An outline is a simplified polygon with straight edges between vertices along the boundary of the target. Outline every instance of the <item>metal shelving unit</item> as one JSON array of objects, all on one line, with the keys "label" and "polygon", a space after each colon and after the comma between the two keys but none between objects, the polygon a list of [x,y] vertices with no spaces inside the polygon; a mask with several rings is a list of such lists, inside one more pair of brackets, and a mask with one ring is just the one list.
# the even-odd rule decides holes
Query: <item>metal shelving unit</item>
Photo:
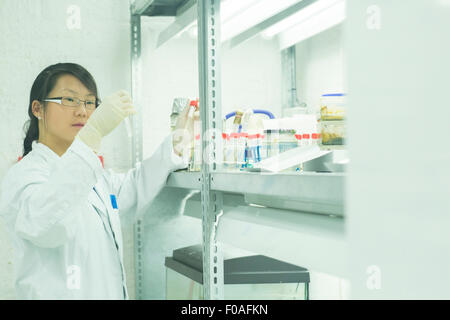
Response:
[{"label": "metal shelving unit", "polygon": [[[223,192],[223,211],[218,228],[217,240],[249,251],[266,255],[284,261],[310,268],[314,270],[341,276],[345,276],[347,250],[345,240],[344,217],[344,193],[345,173],[324,173],[306,172],[302,174],[266,174],[238,172],[234,173],[218,173],[212,174],[211,189]],[[200,190],[200,173],[178,172],[170,175],[166,186],[196,190]],[[187,201],[184,214],[201,219],[201,202],[199,197],[193,197]]]},{"label": "metal shelving unit", "polygon": [[[204,298],[209,299],[223,299],[223,261],[220,243],[226,243],[247,250],[316,270],[345,276],[347,249],[344,224],[344,184],[346,175],[342,173],[318,173],[312,172],[275,174],[244,172],[220,172],[221,151],[213,143],[211,164],[203,163],[201,172],[176,172],[171,174],[167,182],[168,187],[198,190],[197,196],[187,201],[185,214],[202,219],[203,241]],[[136,0],[131,8],[132,40],[133,94],[139,94],[138,83],[135,78],[139,72],[140,32],[140,16],[175,16],[177,20],[159,35],[159,46],[196,19],[198,24],[199,80],[202,127],[202,134],[212,128],[221,133],[220,38],[220,0],[201,1],[187,0]],[[141,298],[142,278],[141,233],[139,220],[135,227],[137,299]],[[258,25],[266,27],[275,23],[314,2],[313,0],[305,0],[288,8]],[[135,130],[135,151],[133,159],[136,163],[140,161],[142,147],[140,122],[136,119],[133,123]],[[231,39],[227,44],[232,47],[253,36],[259,30],[258,26]],[[203,140],[203,151],[207,146],[207,142]]]},{"label": "metal shelving unit", "polygon": [[[217,240],[245,250],[262,254],[287,262],[307,267],[313,270],[345,277],[347,251],[343,213],[344,187],[345,173],[319,173],[309,172],[299,175],[287,174],[216,173],[212,175],[211,189],[223,192],[223,211],[218,228]],[[171,175],[167,183],[169,187],[200,190],[199,173],[178,172]],[[201,199],[197,196],[188,200],[185,209],[185,215],[201,219]]]}]

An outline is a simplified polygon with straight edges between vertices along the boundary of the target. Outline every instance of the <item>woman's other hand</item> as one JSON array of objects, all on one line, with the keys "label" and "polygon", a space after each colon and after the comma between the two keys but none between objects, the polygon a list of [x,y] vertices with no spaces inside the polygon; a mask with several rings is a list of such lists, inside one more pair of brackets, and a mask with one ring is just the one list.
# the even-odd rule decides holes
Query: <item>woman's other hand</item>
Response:
[{"label": "woman's other hand", "polygon": [[179,116],[174,130],[172,136],[173,150],[178,156],[186,158],[191,156],[191,147],[194,140],[194,117],[199,117],[199,111],[195,111],[195,107],[190,106],[185,108]]}]

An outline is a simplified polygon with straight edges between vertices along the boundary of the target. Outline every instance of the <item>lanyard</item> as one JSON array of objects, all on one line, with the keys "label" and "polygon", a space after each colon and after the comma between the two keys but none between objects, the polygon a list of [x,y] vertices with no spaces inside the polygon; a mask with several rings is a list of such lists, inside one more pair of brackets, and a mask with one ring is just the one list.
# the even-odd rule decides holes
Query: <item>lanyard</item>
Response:
[{"label": "lanyard", "polygon": [[[100,217],[107,232],[108,234],[110,230],[116,249],[118,250],[119,248],[115,235],[114,231],[111,224],[110,218],[108,212],[105,213],[108,222],[108,226],[107,226],[105,222],[104,215],[100,212],[98,210],[95,206],[93,206],[96,211]],[[99,194],[95,187],[93,189],[99,198],[102,202],[105,207],[106,211],[108,211],[107,208],[107,207],[102,198]]]},{"label": "lanyard", "polygon": [[[124,267],[122,261],[120,257],[119,246],[117,242],[115,234],[113,229],[112,226],[108,212],[107,206],[98,192],[94,186],[93,189],[105,207],[106,211],[106,216],[108,223],[109,229],[107,226],[105,222],[104,214],[102,214],[93,204],[92,206],[95,210],[101,219],[104,226],[106,232],[111,235],[115,245],[119,258],[122,274],[123,291],[125,299],[128,297],[124,283]],[[117,209],[117,204],[115,206]]]}]

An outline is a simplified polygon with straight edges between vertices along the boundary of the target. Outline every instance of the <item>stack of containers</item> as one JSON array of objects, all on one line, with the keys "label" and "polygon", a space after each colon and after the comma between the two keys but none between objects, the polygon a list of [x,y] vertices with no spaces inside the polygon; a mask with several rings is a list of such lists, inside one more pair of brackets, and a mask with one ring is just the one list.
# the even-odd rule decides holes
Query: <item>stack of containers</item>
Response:
[{"label": "stack of containers", "polygon": [[247,163],[247,143],[248,133],[244,132],[240,132],[236,134],[237,136],[237,146],[235,150],[236,150],[236,168],[238,169],[245,168]]},{"label": "stack of containers", "polygon": [[298,118],[284,118],[279,120],[279,131],[280,137],[278,146],[279,148],[279,153],[282,153],[298,147],[297,140],[295,136],[296,132],[296,128],[298,127]]},{"label": "stack of containers", "polygon": [[[255,114],[264,114],[270,118],[274,118],[273,114],[267,111],[258,109],[248,109],[244,112],[240,110],[227,114],[224,120],[222,137],[224,154],[224,168],[240,170],[244,168],[251,167],[258,162],[265,158],[264,154],[263,143],[264,136],[263,129],[263,125],[262,120]],[[235,117],[232,126],[225,121],[231,117]]]},{"label": "stack of containers", "polygon": [[249,120],[248,130],[247,143],[247,167],[252,167],[261,160],[260,150],[261,148],[261,132],[259,123],[261,122],[256,119],[256,117],[251,117]]},{"label": "stack of containers", "polygon": [[297,135],[299,139],[301,146],[306,147],[310,146],[317,145],[320,137],[316,116],[308,114],[309,115],[301,115],[297,116],[298,120]]},{"label": "stack of containers", "polygon": [[280,128],[279,123],[279,119],[269,119],[267,120],[263,120],[263,136],[264,136],[262,148],[262,153],[261,160],[265,160],[265,159],[273,157],[279,154],[279,132]]},{"label": "stack of containers", "polygon": [[302,134],[301,134],[299,129],[298,128],[295,134],[295,137],[297,141],[297,147],[301,147],[302,145]]},{"label": "stack of containers", "polygon": [[273,119],[263,121],[264,133],[265,138],[263,145],[264,152],[262,158],[269,158],[294,148],[301,147],[305,147],[317,144],[320,136],[318,130],[316,116],[314,115],[297,115],[291,118]]},{"label": "stack of containers", "polygon": [[[263,148],[261,160],[273,157],[295,148],[305,148],[317,145],[320,137],[316,115],[306,114],[300,114],[293,117],[273,120],[264,120],[263,123],[265,137],[263,141]],[[291,168],[287,169],[287,171],[301,171],[302,165],[300,162],[299,164]]]},{"label": "stack of containers", "polygon": [[244,132],[241,132],[242,124],[242,120],[244,112],[240,110],[235,112],[235,117],[233,123],[233,131],[231,135],[233,139],[233,143],[235,156],[235,169],[243,168],[246,162],[246,137]]},{"label": "stack of containers", "polygon": [[332,94],[325,94],[321,96],[320,110],[321,122],[321,144],[324,146],[337,146],[345,144],[346,129],[345,124],[345,94],[341,93],[334,93]]}]

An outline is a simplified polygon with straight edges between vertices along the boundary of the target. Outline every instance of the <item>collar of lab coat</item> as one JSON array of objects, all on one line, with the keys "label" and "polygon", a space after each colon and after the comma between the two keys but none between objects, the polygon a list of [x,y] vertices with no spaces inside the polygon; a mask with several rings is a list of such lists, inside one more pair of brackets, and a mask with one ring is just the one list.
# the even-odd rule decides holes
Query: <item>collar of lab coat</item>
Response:
[{"label": "collar of lab coat", "polygon": [[33,141],[32,144],[32,149],[33,151],[37,151],[43,154],[44,156],[49,158],[53,160],[55,159],[59,159],[60,157],[52,150],[49,147],[44,144],[40,143],[37,141]]}]

